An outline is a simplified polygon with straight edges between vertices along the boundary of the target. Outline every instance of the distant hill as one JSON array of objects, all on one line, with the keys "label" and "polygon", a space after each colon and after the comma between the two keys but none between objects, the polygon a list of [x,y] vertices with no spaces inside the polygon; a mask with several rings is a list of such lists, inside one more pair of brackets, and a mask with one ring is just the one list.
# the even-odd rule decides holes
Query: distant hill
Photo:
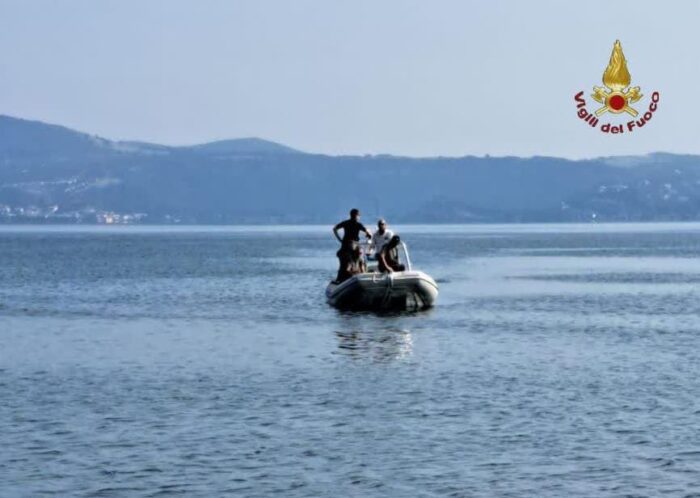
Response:
[{"label": "distant hill", "polygon": [[198,145],[183,148],[206,154],[218,155],[263,154],[282,154],[299,153],[299,151],[277,143],[257,138],[242,138],[240,139],[234,139],[224,140]]},{"label": "distant hill", "polygon": [[0,115],[0,153],[6,158],[24,157],[28,156],[35,157],[43,157],[54,154],[69,157],[82,156],[96,153],[111,143],[109,141],[75,131],[61,126],[45,124],[40,122],[18,119]]},{"label": "distant hill", "polygon": [[391,156],[331,156],[301,152],[277,143],[254,138],[227,140],[202,145],[173,147],[139,142],[114,141],[39,122],[0,116],[0,222],[123,223],[331,223],[345,216],[350,207],[361,207],[367,218],[382,215],[396,222],[494,222],[700,220],[700,156],[658,154],[577,161],[548,157],[519,158],[513,157],[410,158]]}]

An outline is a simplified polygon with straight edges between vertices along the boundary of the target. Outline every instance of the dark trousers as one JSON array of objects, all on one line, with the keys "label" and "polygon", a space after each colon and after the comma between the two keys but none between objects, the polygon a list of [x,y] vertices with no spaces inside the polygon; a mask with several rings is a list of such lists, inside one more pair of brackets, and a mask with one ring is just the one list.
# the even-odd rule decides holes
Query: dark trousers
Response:
[{"label": "dark trousers", "polygon": [[[399,264],[398,262],[389,259],[387,262],[388,266],[394,271],[400,272],[401,271],[405,271],[405,267],[403,264]],[[378,267],[381,273],[382,272],[387,272],[388,270],[386,266],[383,263],[381,259],[379,259]]]},{"label": "dark trousers", "polygon": [[347,279],[351,276],[347,270],[352,258],[352,248],[342,248],[337,252],[337,256],[339,260],[339,267],[336,280],[337,282],[341,282]]}]

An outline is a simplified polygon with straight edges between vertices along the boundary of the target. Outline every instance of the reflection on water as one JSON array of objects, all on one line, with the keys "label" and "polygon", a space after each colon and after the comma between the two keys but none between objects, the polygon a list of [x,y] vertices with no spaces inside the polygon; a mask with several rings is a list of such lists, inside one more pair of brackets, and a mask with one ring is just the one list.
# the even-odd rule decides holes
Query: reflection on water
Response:
[{"label": "reflection on water", "polygon": [[385,329],[369,330],[335,331],[338,342],[338,353],[354,359],[368,359],[379,362],[386,362],[406,358],[412,354],[413,343],[410,331],[402,329],[387,328]]}]

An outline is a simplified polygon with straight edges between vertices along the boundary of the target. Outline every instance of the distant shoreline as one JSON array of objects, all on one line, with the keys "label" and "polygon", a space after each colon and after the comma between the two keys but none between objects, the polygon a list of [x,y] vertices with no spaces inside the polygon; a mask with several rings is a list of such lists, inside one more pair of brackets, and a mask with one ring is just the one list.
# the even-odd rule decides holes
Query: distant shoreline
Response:
[{"label": "distant shoreline", "polygon": [[[590,223],[481,223],[459,224],[438,223],[430,224],[392,224],[392,228],[397,232],[418,234],[425,233],[453,233],[457,234],[508,233],[613,233],[700,231],[700,221],[675,221],[671,222],[612,222]],[[113,234],[128,233],[138,234],[179,233],[195,233],[199,232],[214,233],[327,233],[331,240],[330,229],[333,224],[252,224],[222,225],[202,224],[196,225],[156,224],[109,225],[99,224],[0,224],[0,235],[15,233],[105,233]]]}]

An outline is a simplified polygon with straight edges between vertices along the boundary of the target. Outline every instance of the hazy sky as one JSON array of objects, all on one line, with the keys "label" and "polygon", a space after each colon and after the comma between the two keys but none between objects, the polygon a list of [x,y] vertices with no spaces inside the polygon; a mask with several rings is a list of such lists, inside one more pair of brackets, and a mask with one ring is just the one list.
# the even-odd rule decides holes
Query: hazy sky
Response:
[{"label": "hazy sky", "polygon": [[[277,1],[149,0],[0,0],[0,114],[43,120],[116,139],[136,139],[171,144],[189,144],[225,138],[256,136],[278,141],[303,150],[330,153],[389,153],[409,155],[548,155],[584,157],[664,151],[700,153],[697,122],[700,117],[700,27],[700,2],[604,1],[379,1],[281,0]],[[616,38],[621,39],[634,85],[641,85],[645,103],[653,90],[661,91],[660,108],[646,128],[625,136],[609,136],[589,128],[576,117],[573,94],[585,89],[591,110],[597,108],[588,95],[593,85],[599,85]]]}]

